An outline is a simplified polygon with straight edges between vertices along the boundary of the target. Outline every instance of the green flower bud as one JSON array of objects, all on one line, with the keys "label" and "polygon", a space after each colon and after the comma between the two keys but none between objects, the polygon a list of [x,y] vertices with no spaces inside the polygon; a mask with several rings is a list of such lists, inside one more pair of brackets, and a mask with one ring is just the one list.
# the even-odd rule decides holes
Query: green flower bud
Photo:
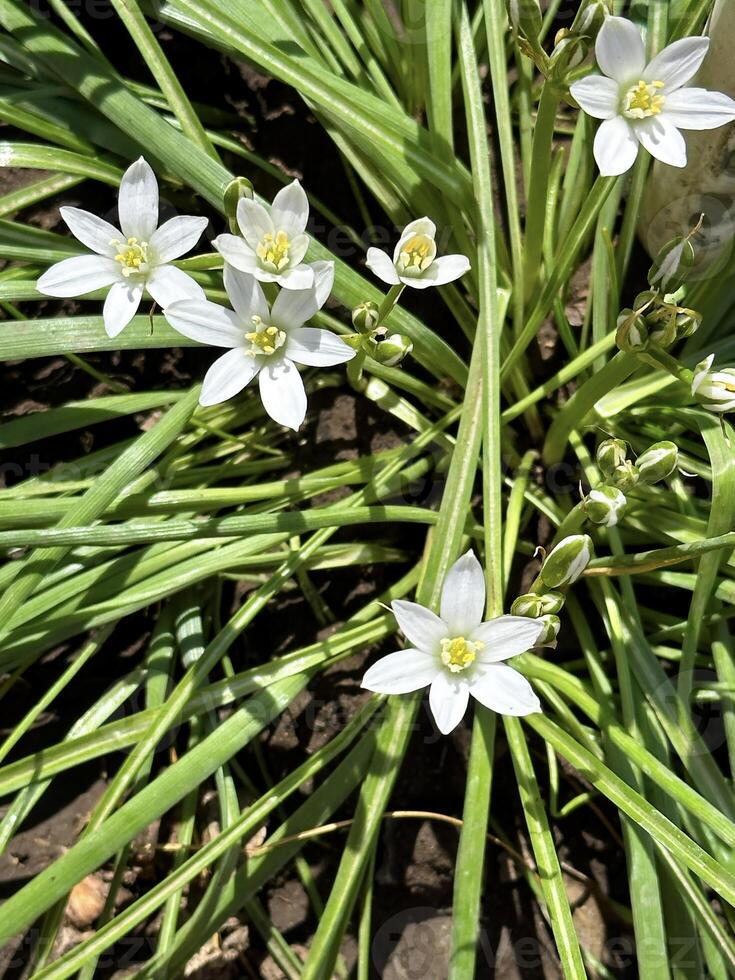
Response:
[{"label": "green flower bud", "polygon": [[370,356],[384,366],[393,367],[399,364],[410,354],[413,349],[412,341],[408,337],[399,334],[381,335],[381,328],[378,329],[367,343]]},{"label": "green flower bud", "polygon": [[609,0],[593,0],[590,4],[578,11],[571,28],[572,32],[594,39],[601,28],[607,15],[613,13]]},{"label": "green flower bud", "polygon": [[659,299],[658,293],[654,290],[647,290],[638,294],[635,298],[633,305],[634,310],[644,315],[648,315],[654,305]]},{"label": "green flower bud", "polygon": [[352,311],[352,324],[359,333],[364,334],[368,334],[375,330],[379,322],[379,305],[371,301],[366,301],[356,306]]},{"label": "green flower bud", "polygon": [[539,618],[539,622],[544,624],[544,631],[536,642],[536,646],[543,646],[556,647],[557,638],[560,631],[561,623],[559,617],[553,614],[544,616]]},{"label": "green flower bud", "polygon": [[637,461],[641,481],[646,484],[653,484],[666,479],[674,473],[678,466],[678,459],[679,453],[678,448],[672,441],[662,441],[653,445],[640,456]]},{"label": "green flower bud", "polygon": [[692,310],[687,310],[679,313],[676,317],[675,323],[677,340],[685,339],[694,335],[698,330],[702,322],[703,316],[699,313]]},{"label": "green flower bud", "polygon": [[543,18],[539,0],[508,0],[508,13],[510,22],[514,31],[523,33],[529,41],[538,41],[538,37],[542,28]]},{"label": "green flower bud", "polygon": [[240,230],[237,220],[237,209],[239,201],[244,198],[252,199],[254,195],[251,181],[243,177],[235,177],[227,186],[224,193],[224,207],[230,230],[234,234],[239,234]]},{"label": "green flower bud", "polygon": [[545,585],[553,589],[572,584],[580,578],[591,559],[592,553],[592,540],[587,534],[578,534],[566,537],[557,545],[547,557],[541,569],[540,576]]},{"label": "green flower bud", "polygon": [[550,614],[558,613],[564,605],[565,597],[560,591],[550,591],[542,594],[530,593],[521,595],[515,599],[511,607],[511,614],[535,619]]},{"label": "green flower bud", "polygon": [[621,351],[634,352],[643,351],[648,343],[649,335],[648,326],[644,317],[636,314],[633,310],[627,309],[621,312],[617,322],[616,342]]},{"label": "green flower bud", "polygon": [[670,347],[677,339],[676,313],[667,308],[661,308],[645,318],[649,329],[649,339],[664,348]]},{"label": "green flower bud", "polygon": [[609,482],[615,487],[623,491],[631,490],[639,481],[640,475],[637,466],[627,459],[610,474]]},{"label": "green flower bud", "polygon": [[616,487],[606,486],[601,486],[590,491],[583,503],[584,510],[588,517],[593,523],[607,527],[615,527],[622,516],[627,503],[625,495]]},{"label": "green flower bud", "polygon": [[627,458],[627,452],[628,448],[627,443],[622,440],[612,438],[602,441],[597,449],[596,456],[596,462],[602,473],[607,477],[611,474],[620,466],[624,464]]},{"label": "green flower bud", "polygon": [[684,285],[695,262],[695,251],[689,236],[685,238],[676,238],[667,243],[659,253],[649,271],[648,278],[649,284],[665,294],[674,293]]}]

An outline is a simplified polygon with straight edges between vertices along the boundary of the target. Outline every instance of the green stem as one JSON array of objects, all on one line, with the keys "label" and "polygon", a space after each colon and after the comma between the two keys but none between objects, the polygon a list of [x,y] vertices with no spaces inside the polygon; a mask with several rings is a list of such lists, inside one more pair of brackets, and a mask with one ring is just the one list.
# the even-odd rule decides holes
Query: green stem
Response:
[{"label": "green stem", "polygon": [[405,284],[399,283],[392,286],[379,307],[378,322],[379,326],[383,324],[396,305],[405,288]]}]

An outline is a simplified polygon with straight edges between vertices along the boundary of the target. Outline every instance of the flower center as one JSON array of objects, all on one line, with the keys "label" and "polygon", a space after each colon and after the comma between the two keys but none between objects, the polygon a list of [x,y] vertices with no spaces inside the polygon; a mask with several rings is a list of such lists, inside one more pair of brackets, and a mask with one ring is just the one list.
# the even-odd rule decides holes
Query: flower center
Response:
[{"label": "flower center", "polygon": [[255,315],[250,318],[255,329],[245,334],[245,339],[250,342],[250,347],[245,353],[252,358],[260,355],[270,356],[286,343],[286,333],[275,326],[264,324],[261,317]]},{"label": "flower center", "polygon": [[123,276],[128,277],[132,275],[146,273],[149,268],[148,254],[149,244],[134,237],[129,237],[124,243],[117,239],[110,240],[110,244],[118,247],[118,252],[115,256],[115,260],[121,264]]},{"label": "flower center", "polygon": [[660,114],[665,103],[665,96],[659,93],[666,83],[659,81],[648,83],[640,79],[637,84],[631,87],[624,97],[622,109],[623,115],[632,119],[643,119]]},{"label": "flower center", "polygon": [[477,655],[483,648],[484,644],[476,641],[469,641],[462,637],[444,638],[441,642],[441,661],[453,673],[458,673],[464,670],[476,660]]},{"label": "flower center", "polygon": [[291,245],[288,234],[281,230],[274,234],[269,232],[264,235],[259,244],[256,251],[259,258],[264,265],[270,267],[270,271],[279,272],[289,264],[289,253]]},{"label": "flower center", "polygon": [[417,274],[428,268],[432,263],[435,253],[435,244],[432,238],[426,235],[417,234],[410,238],[403,246],[399,254],[398,265],[401,271]]}]

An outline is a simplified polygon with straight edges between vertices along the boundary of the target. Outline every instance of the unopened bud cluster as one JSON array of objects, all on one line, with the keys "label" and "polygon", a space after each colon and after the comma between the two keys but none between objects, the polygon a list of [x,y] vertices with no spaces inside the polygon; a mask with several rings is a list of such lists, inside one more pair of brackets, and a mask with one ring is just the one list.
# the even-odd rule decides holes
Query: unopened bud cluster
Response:
[{"label": "unopened bud cluster", "polygon": [[380,310],[377,304],[371,301],[365,301],[352,309],[352,323],[357,333],[343,339],[351,346],[384,366],[391,367],[399,365],[413,350],[413,344],[409,337],[396,333],[389,334],[386,327],[380,325]]},{"label": "unopened bud cluster", "polygon": [[588,493],[583,502],[583,507],[587,517],[592,523],[606,527],[615,527],[624,514],[628,503],[626,495],[639,485],[652,485],[671,476],[678,467],[678,448],[672,441],[662,441],[651,446],[634,462],[628,458],[628,444],[619,439],[609,438],[599,444],[596,454],[596,461],[604,482]]}]

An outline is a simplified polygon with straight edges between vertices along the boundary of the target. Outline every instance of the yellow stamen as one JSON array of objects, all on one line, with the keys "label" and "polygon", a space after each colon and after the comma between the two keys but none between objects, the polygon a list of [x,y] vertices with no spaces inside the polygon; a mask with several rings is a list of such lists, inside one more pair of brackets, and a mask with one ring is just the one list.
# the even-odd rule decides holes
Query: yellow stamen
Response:
[{"label": "yellow stamen", "polygon": [[622,111],[624,116],[633,119],[643,119],[660,114],[665,104],[665,96],[659,94],[666,84],[660,80],[648,83],[640,79],[637,84],[630,88],[623,99]]},{"label": "yellow stamen", "polygon": [[286,343],[286,335],[284,331],[270,325],[264,325],[261,317],[255,315],[250,319],[256,329],[245,334],[245,338],[249,341],[251,346],[246,352],[248,356],[253,357],[260,355],[270,356]]},{"label": "yellow stamen", "polygon": [[430,266],[435,256],[436,248],[433,239],[426,235],[418,234],[410,238],[403,246],[399,255],[398,264],[402,271],[407,271],[416,273],[421,272]]},{"label": "yellow stamen", "polygon": [[453,674],[463,671],[475,661],[478,653],[483,649],[484,644],[477,641],[469,641],[462,637],[446,638],[441,641],[441,661]]},{"label": "yellow stamen", "polygon": [[109,242],[118,248],[118,252],[115,256],[115,260],[121,264],[123,276],[127,277],[138,274],[142,274],[148,271],[148,254],[149,244],[134,237],[129,237],[124,244],[115,238]]},{"label": "yellow stamen", "polygon": [[278,272],[288,265],[290,260],[289,254],[291,245],[288,234],[281,230],[274,234],[269,232],[265,234],[257,247],[256,252],[262,263],[270,268],[271,272]]}]

